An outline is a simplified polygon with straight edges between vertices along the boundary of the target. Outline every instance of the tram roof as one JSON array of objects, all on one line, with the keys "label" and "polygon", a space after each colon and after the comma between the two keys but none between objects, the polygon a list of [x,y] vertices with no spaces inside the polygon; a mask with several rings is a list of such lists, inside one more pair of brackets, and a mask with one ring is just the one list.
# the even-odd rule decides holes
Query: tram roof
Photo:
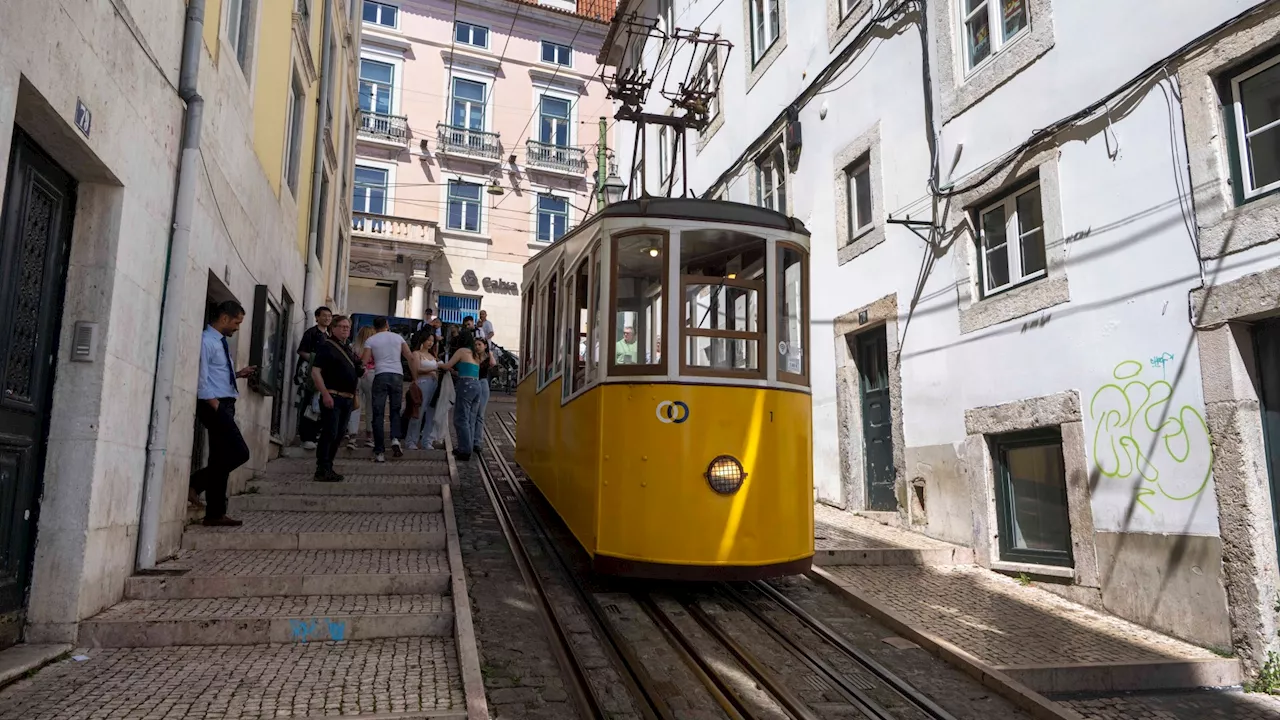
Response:
[{"label": "tram roof", "polygon": [[589,222],[611,218],[654,218],[754,226],[799,233],[809,237],[809,232],[800,220],[775,211],[753,205],[720,200],[689,198],[650,197],[621,201],[610,205],[592,217]]}]

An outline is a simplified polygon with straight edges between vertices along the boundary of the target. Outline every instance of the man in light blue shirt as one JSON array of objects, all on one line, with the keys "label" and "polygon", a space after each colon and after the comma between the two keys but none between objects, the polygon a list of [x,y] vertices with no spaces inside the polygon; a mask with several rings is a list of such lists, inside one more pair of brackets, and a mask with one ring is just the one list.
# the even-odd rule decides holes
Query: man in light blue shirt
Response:
[{"label": "man in light blue shirt", "polygon": [[233,300],[218,304],[215,316],[202,335],[196,410],[197,417],[208,433],[209,464],[191,475],[189,497],[193,502],[202,491],[206,494],[207,506],[203,524],[207,526],[240,526],[242,522],[226,517],[228,480],[230,473],[249,460],[250,452],[235,422],[236,380],[251,376],[256,368],[248,367],[234,372],[227,338],[235,335],[243,320],[245,312],[242,306]]}]

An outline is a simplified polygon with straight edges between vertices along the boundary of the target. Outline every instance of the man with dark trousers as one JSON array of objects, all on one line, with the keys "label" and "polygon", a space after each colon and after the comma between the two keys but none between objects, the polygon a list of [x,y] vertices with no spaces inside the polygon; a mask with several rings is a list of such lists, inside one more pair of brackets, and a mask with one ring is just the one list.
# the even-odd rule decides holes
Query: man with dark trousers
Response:
[{"label": "man with dark trousers", "polygon": [[207,466],[193,473],[190,484],[192,495],[206,493],[206,512],[203,524],[207,526],[238,526],[243,523],[226,516],[228,479],[231,472],[249,460],[250,452],[235,422],[235,405],[238,395],[236,380],[250,376],[257,369],[251,366],[234,372],[227,339],[236,333],[244,319],[245,309],[236,301],[225,301],[217,306],[214,318],[202,334],[196,409],[197,417],[208,433],[209,461]]},{"label": "man with dark trousers", "polygon": [[351,329],[351,320],[340,315],[334,317],[330,326],[330,336],[317,347],[312,366],[312,379],[321,398],[320,432],[316,456],[315,480],[323,482],[340,482],[344,477],[335,472],[333,464],[342,434],[347,427],[353,407],[358,380],[365,373],[364,363],[352,353],[347,344]]},{"label": "man with dark trousers", "polygon": [[[321,305],[314,313],[316,324],[304,332],[297,351],[300,362],[311,362],[313,355],[329,336],[333,315],[330,308]],[[319,429],[318,422],[307,418],[305,413],[312,400],[313,392],[305,392],[298,426],[303,448],[307,450],[315,450]],[[307,377],[311,375],[309,367],[306,372]]]}]

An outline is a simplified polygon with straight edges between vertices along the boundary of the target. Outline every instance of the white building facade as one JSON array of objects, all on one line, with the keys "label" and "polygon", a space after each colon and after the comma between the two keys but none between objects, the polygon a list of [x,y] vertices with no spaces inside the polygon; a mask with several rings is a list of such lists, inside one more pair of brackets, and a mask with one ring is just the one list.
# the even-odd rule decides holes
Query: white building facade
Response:
[{"label": "white building facade", "polygon": [[[1280,366],[1275,318],[1280,311],[1280,3],[1245,0],[1151,4],[1052,0],[827,0],[632,0],[618,11],[653,18],[656,26],[717,32],[734,44],[729,53],[673,60],[720,79],[711,125],[689,143],[688,184],[697,194],[772,207],[802,220],[813,234],[810,362],[814,410],[816,500],[852,511],[875,513],[937,538],[973,547],[980,565],[1041,580],[1046,589],[1203,645],[1237,652],[1252,670],[1277,646],[1276,490],[1280,464]],[[605,50],[610,63],[666,66],[671,48],[630,48],[617,21]],[[684,179],[652,150],[661,140],[653,128],[646,161],[649,194],[660,194],[659,178]],[[631,130],[620,125],[621,172],[630,170]],[[649,112],[668,110],[655,92]]]}]

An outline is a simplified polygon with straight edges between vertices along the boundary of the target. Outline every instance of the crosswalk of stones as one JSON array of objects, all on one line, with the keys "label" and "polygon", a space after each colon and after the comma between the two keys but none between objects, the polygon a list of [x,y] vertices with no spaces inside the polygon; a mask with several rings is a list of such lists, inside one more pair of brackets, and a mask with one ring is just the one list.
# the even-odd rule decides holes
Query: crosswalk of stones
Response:
[{"label": "crosswalk of stones", "polygon": [[99,718],[114,720],[238,720],[250,718],[468,718],[463,676],[472,637],[456,638],[454,591],[463,572],[451,515],[450,468],[442,451],[419,452],[382,464],[349,455],[335,465],[346,481],[322,484],[311,480],[314,460],[303,457],[277,458],[251,481],[246,493],[232,498],[229,514],[245,521],[239,528],[187,527],[179,554],[146,574],[128,578],[124,601],[81,624],[75,655],[0,692],[0,717],[32,720]]}]

